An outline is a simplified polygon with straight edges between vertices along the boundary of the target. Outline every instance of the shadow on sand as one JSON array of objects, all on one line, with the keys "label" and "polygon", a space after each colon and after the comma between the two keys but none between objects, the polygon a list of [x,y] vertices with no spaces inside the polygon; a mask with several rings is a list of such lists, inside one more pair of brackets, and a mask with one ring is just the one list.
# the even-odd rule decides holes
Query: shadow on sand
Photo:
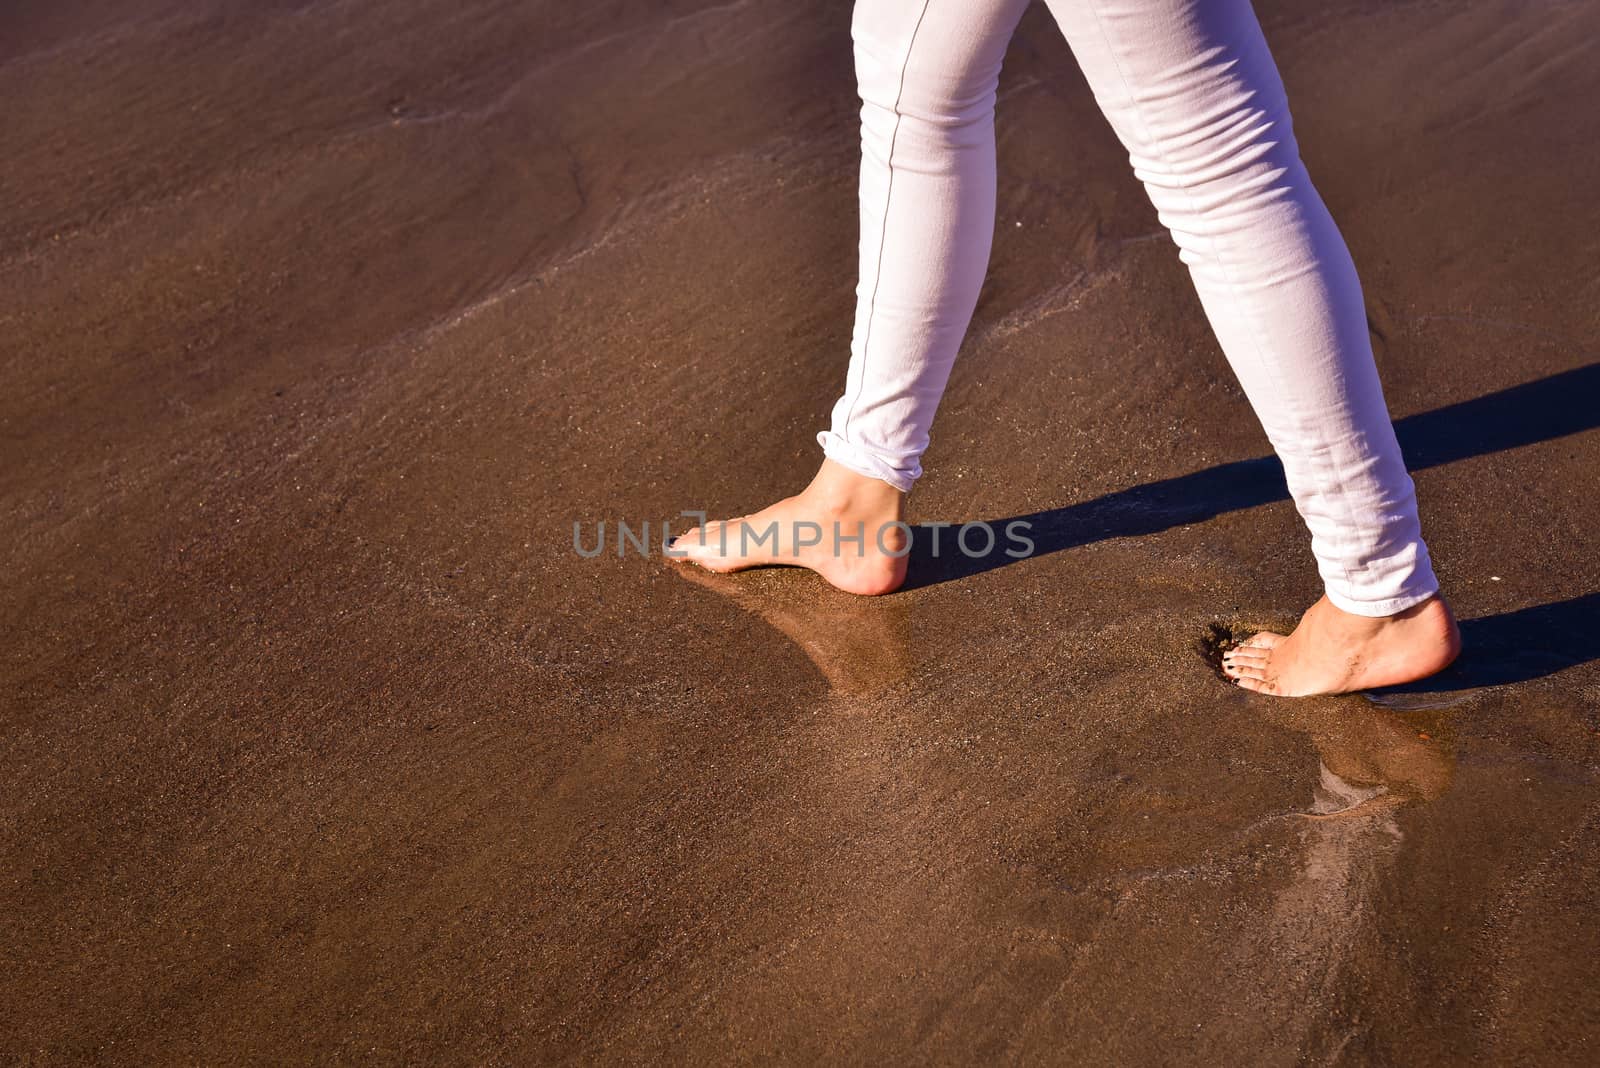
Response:
[{"label": "shadow on sand", "polygon": [[1435,693],[1500,685],[1543,677],[1575,665],[1600,659],[1600,593],[1592,593],[1571,599],[1460,622],[1464,651],[1456,663],[1438,675],[1400,687],[1373,692],[1380,695],[1390,693]]},{"label": "shadow on sand", "polygon": [[[1208,520],[1227,513],[1289,499],[1280,463],[1271,456],[1224,464],[1182,476],[1136,486],[1075,505],[987,521],[997,532],[1018,521],[1029,524],[1035,557],[1106,539],[1141,536]],[[1414,471],[1472,457],[1551,440],[1600,426],[1600,363],[1593,364],[1400,420],[1394,425],[1409,468]],[[1457,666],[1411,691],[1454,689],[1523,681],[1600,657],[1600,593],[1463,622],[1464,653]],[[999,550],[977,557],[949,551],[950,534],[944,536],[946,551],[936,558],[931,551],[936,531],[930,526],[916,526],[906,590],[962,579],[1019,561]]]}]

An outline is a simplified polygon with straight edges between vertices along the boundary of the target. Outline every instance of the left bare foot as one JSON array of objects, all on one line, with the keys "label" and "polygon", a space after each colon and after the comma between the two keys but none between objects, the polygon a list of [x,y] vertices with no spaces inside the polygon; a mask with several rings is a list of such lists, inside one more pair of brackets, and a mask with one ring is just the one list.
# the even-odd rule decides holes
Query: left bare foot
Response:
[{"label": "left bare foot", "polygon": [[1454,661],[1460,650],[1460,637],[1453,615],[1442,597],[1437,596],[1390,617],[1364,617],[1338,609],[1325,596],[1311,607],[1290,636],[1261,631],[1223,656],[1223,670],[1241,687],[1267,694],[1296,697],[1342,693],[1415,681],[1437,673]]},{"label": "left bare foot", "polygon": [[673,557],[721,574],[764,566],[797,566],[812,569],[834,586],[849,593],[873,597],[898,590],[906,577],[909,528],[903,525],[905,494],[883,481],[856,472],[825,458],[816,476],[804,491],[746,517],[705,524],[674,540]]}]

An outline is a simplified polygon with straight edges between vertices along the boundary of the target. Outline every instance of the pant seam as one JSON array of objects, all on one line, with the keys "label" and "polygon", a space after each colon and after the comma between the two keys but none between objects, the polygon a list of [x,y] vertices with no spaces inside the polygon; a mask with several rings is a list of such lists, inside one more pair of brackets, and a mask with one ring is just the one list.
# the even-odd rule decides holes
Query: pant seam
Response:
[{"label": "pant seam", "polygon": [[[1245,313],[1241,317],[1248,327],[1246,334],[1258,365],[1264,369],[1278,397],[1284,395],[1282,379],[1272,361],[1265,358],[1255,318],[1243,307],[1224,249],[1226,243],[1208,232],[1204,238],[1215,256],[1217,266],[1226,288],[1229,301]],[[1127,98],[1129,112],[1144,138],[1163,166],[1176,175],[1165,145],[1157,138],[1152,137],[1135,94],[1134,87],[1127,75],[1096,3],[1090,2],[1087,7]],[[1348,519],[1353,515],[1345,491],[1345,483],[1335,464],[1330,464],[1330,469],[1339,488],[1341,501]],[[1193,218],[1204,219],[1197,210],[1193,192],[1179,177],[1179,187]],[[1352,586],[1350,569],[1341,563],[1345,586]]]},{"label": "pant seam", "polygon": [[843,436],[848,440],[850,424],[856,406],[865,387],[870,350],[870,341],[876,305],[876,297],[880,287],[894,185],[894,153],[903,119],[900,107],[911,58],[921,26],[933,0],[925,0],[907,44],[901,66],[894,105],[895,121],[886,158],[887,178],[884,197],[884,204],[872,291],[868,304],[867,321],[863,329],[861,372],[843,424]]}]

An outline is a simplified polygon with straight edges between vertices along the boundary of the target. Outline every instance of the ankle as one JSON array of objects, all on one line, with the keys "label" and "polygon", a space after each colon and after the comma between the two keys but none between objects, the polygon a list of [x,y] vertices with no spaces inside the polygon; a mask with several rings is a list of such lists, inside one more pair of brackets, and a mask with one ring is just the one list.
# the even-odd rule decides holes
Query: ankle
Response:
[{"label": "ankle", "polygon": [[898,520],[903,518],[905,494],[882,480],[861,474],[825,458],[817,474],[801,495],[826,515],[838,517],[872,516]]}]

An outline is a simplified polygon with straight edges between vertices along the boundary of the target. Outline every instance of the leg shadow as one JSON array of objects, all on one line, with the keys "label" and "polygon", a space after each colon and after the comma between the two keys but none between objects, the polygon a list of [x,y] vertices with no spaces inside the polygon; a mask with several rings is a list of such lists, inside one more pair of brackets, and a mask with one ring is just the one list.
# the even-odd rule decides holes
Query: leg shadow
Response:
[{"label": "leg shadow", "polygon": [[[1147,535],[1289,498],[1280,462],[1272,456],[1223,464],[1193,473],[1126,489],[1075,505],[986,521],[997,534],[998,547],[979,555],[959,551],[952,532],[927,525],[914,526],[906,590],[963,579],[1028,558],[1008,556],[1002,549],[1012,547],[1001,534],[1013,523],[1025,523],[1035,548],[1029,556],[1046,555],[1101,540]],[[1600,363],[1593,364],[1397,421],[1396,430],[1408,467],[1413,471],[1561,437],[1600,426]]]},{"label": "leg shadow", "polygon": [[1600,659],[1600,592],[1579,597],[1460,622],[1464,650],[1456,662],[1444,671],[1421,682],[1370,691],[1380,703],[1387,697],[1472,689],[1526,681],[1551,675],[1572,666]]},{"label": "leg shadow", "polygon": [[[1263,457],[1220,465],[1186,475],[1140,485],[1067,507],[985,521],[998,535],[1015,523],[1026,523],[1037,557],[1101,540],[1146,535],[1201,522],[1232,512],[1289,499],[1282,469],[1276,457]],[[1600,426],[1600,363],[1593,364],[1397,421],[1396,431],[1409,468],[1413,471],[1567,436]],[[1600,593],[1462,622],[1464,653],[1454,666],[1424,683],[1403,688],[1408,694],[1467,689],[1529,680],[1600,658]],[[915,525],[906,590],[966,578],[1024,560],[998,550],[973,555],[960,551],[951,530]],[[1004,537],[996,538],[1000,547],[1010,547]]]}]

